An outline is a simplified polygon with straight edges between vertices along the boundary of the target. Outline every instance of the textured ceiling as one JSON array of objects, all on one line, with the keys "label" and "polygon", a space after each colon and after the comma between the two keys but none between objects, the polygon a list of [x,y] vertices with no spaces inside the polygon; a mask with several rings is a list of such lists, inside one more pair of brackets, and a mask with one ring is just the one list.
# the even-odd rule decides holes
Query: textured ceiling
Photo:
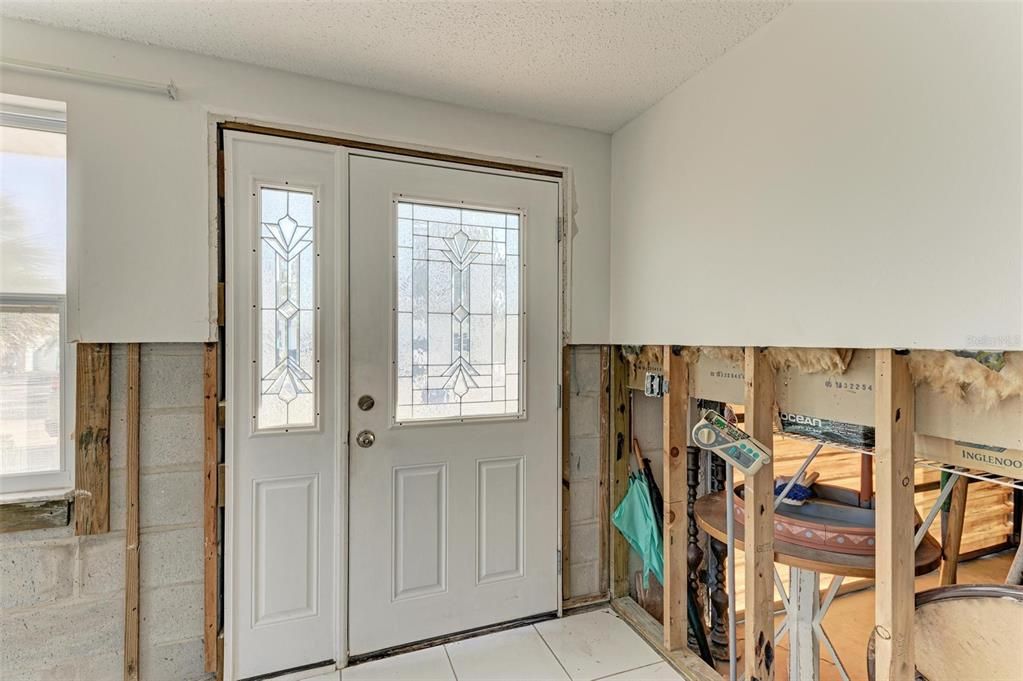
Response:
[{"label": "textured ceiling", "polygon": [[785,6],[786,2],[754,1],[691,2],[594,1],[392,2],[291,2],[228,0],[103,0],[2,0],[0,15],[281,69],[342,82],[542,120],[610,132],[620,127],[771,19]]}]

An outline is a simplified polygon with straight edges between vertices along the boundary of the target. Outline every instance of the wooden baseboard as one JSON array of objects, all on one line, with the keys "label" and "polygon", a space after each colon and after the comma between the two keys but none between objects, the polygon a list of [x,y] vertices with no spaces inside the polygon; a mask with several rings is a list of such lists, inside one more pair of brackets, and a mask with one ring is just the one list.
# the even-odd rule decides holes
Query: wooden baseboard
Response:
[{"label": "wooden baseboard", "polygon": [[662,623],[655,619],[630,597],[623,597],[611,601],[611,608],[627,623],[677,671],[686,681],[721,681],[721,675],[685,646],[675,650],[668,651],[664,645],[664,631]]}]

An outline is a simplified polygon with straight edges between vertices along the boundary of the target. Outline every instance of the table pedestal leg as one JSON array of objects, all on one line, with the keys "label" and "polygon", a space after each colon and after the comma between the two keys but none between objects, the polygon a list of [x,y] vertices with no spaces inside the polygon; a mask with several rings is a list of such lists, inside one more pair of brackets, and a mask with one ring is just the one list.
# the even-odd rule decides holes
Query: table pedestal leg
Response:
[{"label": "table pedestal leg", "polygon": [[818,681],[820,674],[820,665],[819,642],[814,629],[814,622],[819,610],[819,573],[809,570],[790,567],[789,592],[789,681]]}]

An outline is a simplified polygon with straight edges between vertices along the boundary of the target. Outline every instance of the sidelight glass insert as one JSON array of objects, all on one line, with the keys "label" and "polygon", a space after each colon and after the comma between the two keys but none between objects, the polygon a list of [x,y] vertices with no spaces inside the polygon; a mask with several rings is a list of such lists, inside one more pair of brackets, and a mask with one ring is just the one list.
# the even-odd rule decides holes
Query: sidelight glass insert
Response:
[{"label": "sidelight glass insert", "polygon": [[522,352],[521,275],[522,214],[489,211],[398,200],[396,218],[395,421],[406,422],[518,415],[523,414],[521,394],[523,366]]},{"label": "sidelight glass insert", "polygon": [[256,430],[314,427],[317,423],[316,255],[314,218],[316,201],[313,193],[261,186],[259,193],[259,265],[258,340],[257,367],[259,383]]}]

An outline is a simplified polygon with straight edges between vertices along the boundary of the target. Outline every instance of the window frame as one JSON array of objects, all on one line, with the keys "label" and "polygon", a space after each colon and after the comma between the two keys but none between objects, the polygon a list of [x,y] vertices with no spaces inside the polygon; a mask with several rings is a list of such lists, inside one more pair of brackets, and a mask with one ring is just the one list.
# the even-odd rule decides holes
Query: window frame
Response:
[{"label": "window frame", "polygon": [[[64,494],[74,487],[75,444],[74,439],[76,368],[76,353],[73,343],[68,343],[67,322],[67,290],[62,294],[37,294],[0,292],[0,307],[54,307],[58,310],[60,355],[60,389],[59,408],[60,420],[58,434],[60,466],[55,470],[34,472],[0,474],[0,498]],[[0,109],[0,127],[18,128],[67,135],[66,113],[60,111],[34,108],[4,103]],[[67,242],[67,222],[65,216],[65,245]],[[65,154],[65,175],[67,158]]]}]

